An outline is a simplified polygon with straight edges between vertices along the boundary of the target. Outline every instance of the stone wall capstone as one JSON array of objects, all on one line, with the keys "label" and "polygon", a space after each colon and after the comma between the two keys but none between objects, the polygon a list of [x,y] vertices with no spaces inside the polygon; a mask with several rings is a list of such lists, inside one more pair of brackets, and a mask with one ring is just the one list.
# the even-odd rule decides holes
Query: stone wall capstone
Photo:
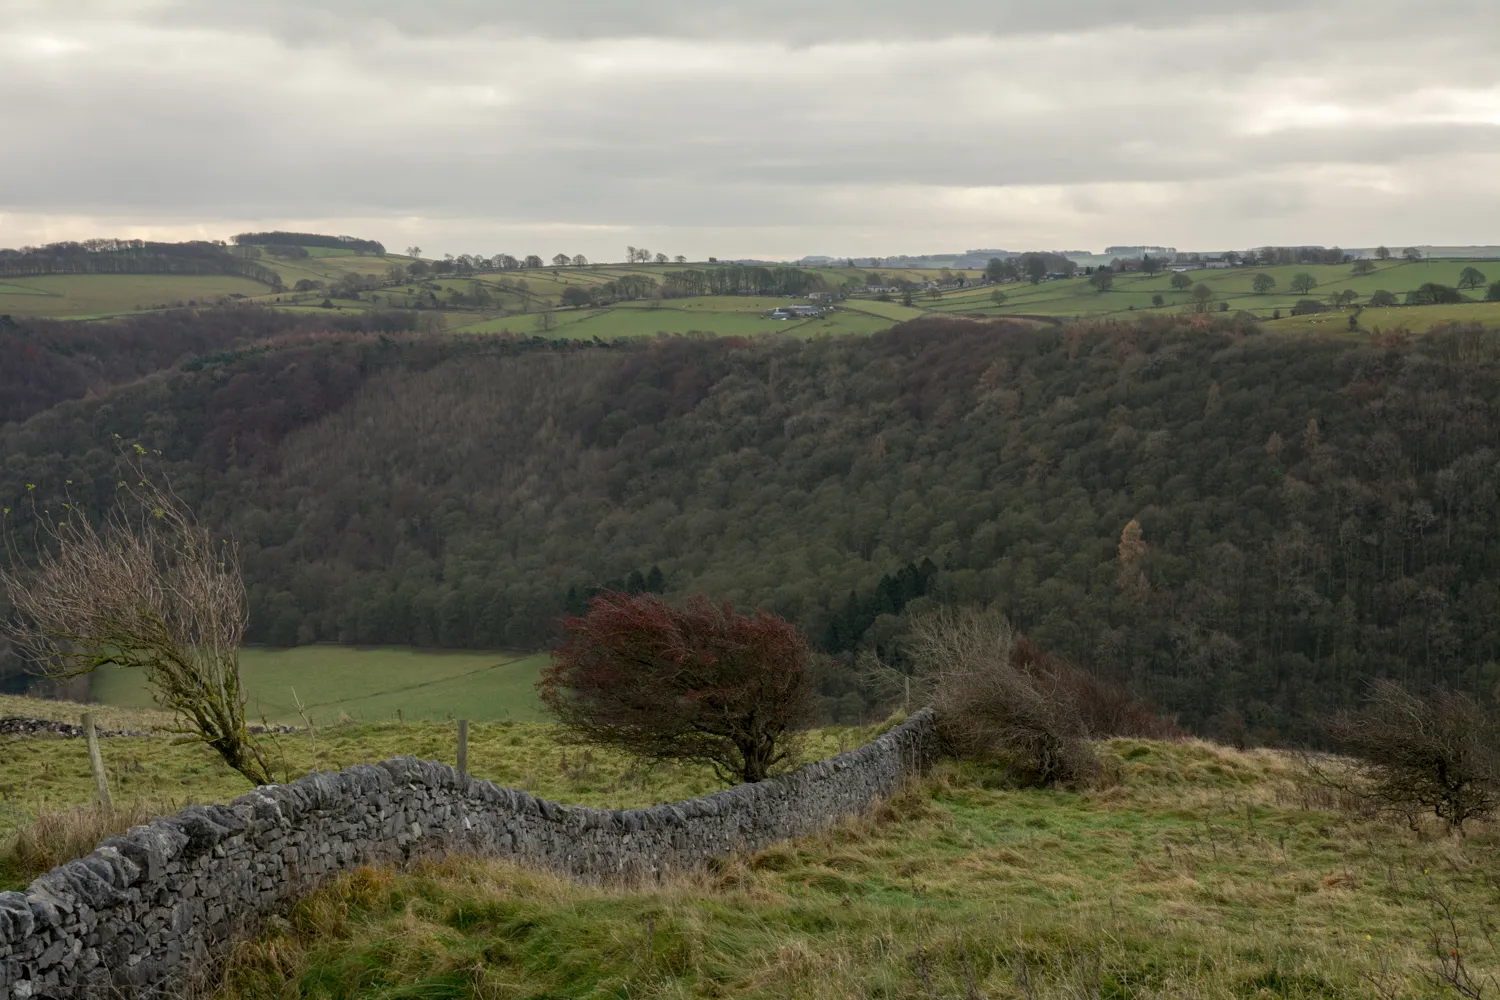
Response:
[{"label": "stone wall capstone", "polygon": [[35,880],[25,892],[0,892],[0,998],[150,997],[168,995],[222,956],[226,946],[341,871],[374,862],[401,863],[419,857],[461,852],[509,858],[586,880],[662,876],[738,850],[754,850],[825,827],[895,792],[906,776],[926,770],[937,750],[933,715],[925,708],[864,746],[782,776],[666,805],[623,811],[564,806],[460,774],[445,764],[406,757],[259,788],[224,805],[194,806],[107,840],[89,856],[60,866]]}]

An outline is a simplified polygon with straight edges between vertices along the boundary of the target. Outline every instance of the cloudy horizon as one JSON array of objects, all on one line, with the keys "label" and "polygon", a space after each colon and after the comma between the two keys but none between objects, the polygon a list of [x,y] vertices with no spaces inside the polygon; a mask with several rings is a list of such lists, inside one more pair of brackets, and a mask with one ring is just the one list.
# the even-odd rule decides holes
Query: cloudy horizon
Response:
[{"label": "cloudy horizon", "polygon": [[454,0],[417,5],[376,0],[268,0],[252,5],[183,0],[0,0],[0,81],[9,96],[0,114],[12,142],[0,164],[0,247],[90,237],[223,238],[247,229],[287,228],[350,234],[428,253],[570,253],[617,261],[628,244],[694,257],[890,256],[983,248],[1084,250],[1143,243],[1202,249],[1312,243],[1352,246],[1500,244],[1500,22],[1482,2],[1332,0],[1316,5],[1267,0],[1252,9],[1163,0],[1148,8],[1094,0],[1059,6],[954,0],[936,16],[887,2],[561,0],[544,5]]}]

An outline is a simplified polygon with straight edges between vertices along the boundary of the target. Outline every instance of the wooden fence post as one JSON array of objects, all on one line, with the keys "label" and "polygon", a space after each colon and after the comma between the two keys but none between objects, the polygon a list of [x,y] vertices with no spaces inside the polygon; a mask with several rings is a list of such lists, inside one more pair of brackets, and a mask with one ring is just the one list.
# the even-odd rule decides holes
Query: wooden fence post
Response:
[{"label": "wooden fence post", "polygon": [[82,722],[85,732],[91,769],[96,782],[100,804],[106,812],[112,812],[112,804],[108,781],[104,768],[92,711],[82,715]]},{"label": "wooden fence post", "polygon": [[462,776],[466,776],[468,768],[468,719],[459,719],[458,727],[457,771]]}]

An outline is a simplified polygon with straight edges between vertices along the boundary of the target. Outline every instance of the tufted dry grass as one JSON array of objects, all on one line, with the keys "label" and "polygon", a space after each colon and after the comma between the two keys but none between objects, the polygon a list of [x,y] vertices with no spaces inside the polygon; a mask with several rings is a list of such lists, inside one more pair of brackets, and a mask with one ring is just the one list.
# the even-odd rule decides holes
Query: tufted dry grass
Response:
[{"label": "tufted dry grass", "polygon": [[1332,808],[1308,795],[1292,758],[1265,751],[1243,753],[1207,744],[1112,740],[1099,748],[1118,781],[1103,791],[1013,790],[1000,774],[975,765],[943,765],[869,813],[813,837],[727,861],[696,875],[645,887],[586,887],[507,864],[460,858],[401,872],[385,869],[354,873],[300,906],[289,921],[239,950],[217,994],[225,1000],[304,996],[582,997],[1213,998],[1440,996],[1429,980],[1433,892],[1454,905],[1473,967],[1491,971],[1497,963],[1477,928],[1500,894],[1500,835],[1478,827],[1460,842],[1435,825],[1416,832]]},{"label": "tufted dry grass", "polygon": [[[97,796],[84,740],[45,735],[0,737],[0,889],[21,887],[56,863],[88,853],[99,838],[89,841],[93,829],[116,831],[90,807]],[[642,766],[621,754],[562,745],[549,724],[504,722],[470,724],[470,773],[557,801],[608,808],[644,806],[708,793],[722,787],[708,769],[675,765]],[[127,803],[135,821],[175,811],[188,803],[225,802],[250,790],[249,784],[203,745],[177,743],[167,734],[148,737],[117,737],[100,741],[115,803]],[[405,755],[454,762],[457,730],[453,722],[382,723],[348,723],[268,739],[268,751],[277,779],[294,779],[313,771],[330,771]],[[862,744],[882,730],[883,724],[869,727],[834,727],[810,733],[807,750],[810,759],[824,758]],[[0,713],[75,722],[89,706],[0,695]],[[148,730],[170,721],[163,713],[99,710],[99,724],[107,728]]]}]

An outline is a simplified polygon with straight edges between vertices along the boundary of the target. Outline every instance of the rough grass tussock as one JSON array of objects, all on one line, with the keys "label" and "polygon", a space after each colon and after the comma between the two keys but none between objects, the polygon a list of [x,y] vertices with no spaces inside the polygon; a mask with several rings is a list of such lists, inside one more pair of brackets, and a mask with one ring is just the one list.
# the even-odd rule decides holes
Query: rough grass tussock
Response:
[{"label": "rough grass tussock", "polygon": [[1486,827],[1461,840],[1347,813],[1305,808],[1296,800],[1297,761],[1268,751],[1241,752],[1201,743],[1117,739],[1097,746],[1098,755],[1120,775],[1117,787],[1093,792],[1008,788],[996,763],[946,763],[858,820],[660,885],[592,888],[507,865],[458,857],[405,872],[384,869],[356,872],[298,906],[288,921],[240,949],[219,989],[222,1000],[299,996],[962,997],[1009,998],[1256,998],[1369,997],[1381,976],[1390,996],[1441,996],[1427,975],[1438,967],[1431,938],[1435,900],[1453,908],[1464,951],[1476,974],[1500,968],[1477,929],[1493,898],[1500,835]]}]

